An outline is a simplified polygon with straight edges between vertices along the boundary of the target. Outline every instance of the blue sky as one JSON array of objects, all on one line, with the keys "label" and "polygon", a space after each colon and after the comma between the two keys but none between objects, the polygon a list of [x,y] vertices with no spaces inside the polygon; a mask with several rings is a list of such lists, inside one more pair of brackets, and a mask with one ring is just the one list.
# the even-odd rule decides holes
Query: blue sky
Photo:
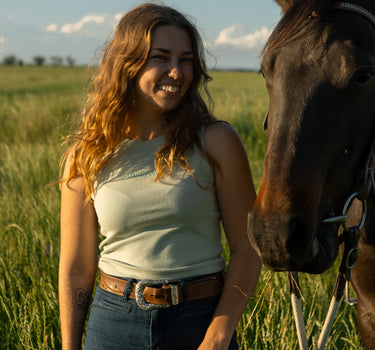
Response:
[{"label": "blue sky", "polygon": [[[65,57],[70,56],[75,59],[77,64],[91,64],[96,62],[102,45],[110,36],[120,16],[143,1],[134,0],[1,0],[0,23],[0,62],[6,56],[12,54],[26,62],[31,62],[33,57],[39,55],[44,56],[48,61],[52,56]],[[183,13],[192,17],[200,30],[208,50],[216,59],[207,56],[207,60],[210,67],[227,68],[258,69],[259,64],[258,56],[265,41],[280,18],[280,7],[272,0],[163,0],[164,4],[175,8]]]}]

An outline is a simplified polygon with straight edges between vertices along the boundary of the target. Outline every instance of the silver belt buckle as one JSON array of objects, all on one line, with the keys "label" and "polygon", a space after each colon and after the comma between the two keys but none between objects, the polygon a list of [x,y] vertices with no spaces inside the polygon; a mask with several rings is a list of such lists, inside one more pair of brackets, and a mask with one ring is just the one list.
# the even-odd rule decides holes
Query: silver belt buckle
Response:
[{"label": "silver belt buckle", "polygon": [[171,304],[167,303],[168,304],[161,304],[147,303],[144,297],[143,292],[146,287],[152,287],[156,285],[168,285],[169,281],[167,280],[155,280],[151,281],[140,281],[136,284],[135,291],[135,299],[137,304],[141,309],[146,310],[150,310],[162,308],[167,308],[173,305],[179,305],[179,300],[178,285],[173,284],[169,285],[171,289]]}]

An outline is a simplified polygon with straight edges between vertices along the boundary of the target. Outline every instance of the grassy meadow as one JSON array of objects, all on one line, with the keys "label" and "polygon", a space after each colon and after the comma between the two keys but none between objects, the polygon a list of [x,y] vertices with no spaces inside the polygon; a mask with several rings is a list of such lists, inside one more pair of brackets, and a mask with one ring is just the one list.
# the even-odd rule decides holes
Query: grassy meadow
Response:
[{"label": "grassy meadow", "polygon": [[[57,289],[59,248],[59,186],[46,186],[58,179],[63,139],[76,124],[85,95],[89,74],[84,68],[50,67],[0,67],[0,349],[61,349],[61,338],[59,328],[58,296]],[[251,72],[212,72],[213,80],[209,86],[215,102],[215,116],[229,122],[238,130],[248,152],[256,187],[259,188],[266,142],[266,134],[262,129],[263,118],[267,110],[268,100],[262,77]],[[299,349],[291,306],[286,273],[275,273],[263,269],[258,286],[238,327],[238,339],[242,349]],[[314,349],[328,307],[337,269],[337,263],[335,268],[319,276],[300,275],[303,295],[303,311],[310,347]],[[363,349],[357,330],[354,308],[342,303],[337,316],[326,349]]]}]

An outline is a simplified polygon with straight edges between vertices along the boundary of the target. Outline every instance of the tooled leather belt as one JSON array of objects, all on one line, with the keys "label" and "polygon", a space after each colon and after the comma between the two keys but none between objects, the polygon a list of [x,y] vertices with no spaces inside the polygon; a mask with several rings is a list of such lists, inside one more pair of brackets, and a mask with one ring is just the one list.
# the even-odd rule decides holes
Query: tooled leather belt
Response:
[{"label": "tooled leather belt", "polygon": [[[135,299],[137,303],[142,309],[147,310],[158,308],[168,307],[172,305],[177,305],[183,302],[201,299],[213,296],[219,295],[223,289],[224,277],[222,271],[220,273],[209,275],[200,279],[188,281],[166,281],[162,280],[154,281],[143,281],[133,282],[128,291],[127,297],[131,299]],[[99,287],[104,290],[123,297],[128,281],[108,275],[102,272]]]}]

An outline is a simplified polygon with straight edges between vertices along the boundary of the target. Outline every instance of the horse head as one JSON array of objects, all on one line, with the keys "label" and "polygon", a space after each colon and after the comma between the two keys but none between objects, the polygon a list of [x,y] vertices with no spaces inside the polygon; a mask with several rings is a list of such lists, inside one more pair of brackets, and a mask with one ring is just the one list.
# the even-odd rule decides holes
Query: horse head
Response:
[{"label": "horse head", "polygon": [[250,216],[249,238],[259,253],[265,266],[276,271],[300,271],[320,274],[332,265],[338,254],[337,224],[327,224],[326,219],[340,215],[346,200],[354,192],[361,191],[361,177],[371,150],[375,133],[375,15],[372,23],[371,13],[375,13],[375,1],[350,1],[367,12],[367,16],[356,11],[342,9],[337,1],[283,1],[279,2],[284,14],[265,47],[261,66],[270,99],[269,109],[265,122],[268,138],[263,174],[258,195]]}]

